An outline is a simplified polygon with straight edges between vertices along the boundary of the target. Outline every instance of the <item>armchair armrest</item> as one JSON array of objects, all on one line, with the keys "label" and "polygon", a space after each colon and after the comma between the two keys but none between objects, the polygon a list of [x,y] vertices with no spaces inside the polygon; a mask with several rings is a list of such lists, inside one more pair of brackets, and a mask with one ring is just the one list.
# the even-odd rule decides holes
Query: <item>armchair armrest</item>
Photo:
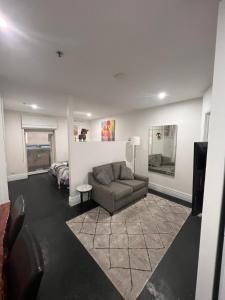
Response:
[{"label": "armchair armrest", "polygon": [[136,174],[134,174],[134,179],[142,181],[145,181],[148,185],[149,181],[149,178],[148,177]]},{"label": "armchair armrest", "polygon": [[93,175],[93,173],[88,173],[88,182],[93,188],[92,192],[93,200],[95,201],[108,211],[111,213],[114,212],[114,200],[115,196],[113,192],[106,186],[101,184],[96,181]]}]

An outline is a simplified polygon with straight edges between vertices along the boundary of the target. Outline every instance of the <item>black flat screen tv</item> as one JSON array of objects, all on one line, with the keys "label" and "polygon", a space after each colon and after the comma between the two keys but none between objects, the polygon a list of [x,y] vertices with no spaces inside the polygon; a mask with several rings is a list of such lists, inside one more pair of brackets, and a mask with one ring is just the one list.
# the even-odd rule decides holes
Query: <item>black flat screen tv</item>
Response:
[{"label": "black flat screen tv", "polygon": [[193,177],[193,181],[192,202],[192,215],[197,215],[201,213],[202,213],[203,201],[204,193],[205,177],[207,154],[208,143],[206,142],[198,142],[194,143],[194,156]]}]

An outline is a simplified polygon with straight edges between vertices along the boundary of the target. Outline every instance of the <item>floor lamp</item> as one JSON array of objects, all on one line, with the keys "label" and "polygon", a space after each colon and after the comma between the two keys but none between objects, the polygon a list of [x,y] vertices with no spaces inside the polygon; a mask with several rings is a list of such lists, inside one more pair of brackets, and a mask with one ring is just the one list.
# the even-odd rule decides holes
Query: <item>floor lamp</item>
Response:
[{"label": "floor lamp", "polygon": [[132,139],[133,144],[134,148],[134,172],[135,174],[135,170],[136,156],[136,147],[140,145],[140,136],[134,136]]}]

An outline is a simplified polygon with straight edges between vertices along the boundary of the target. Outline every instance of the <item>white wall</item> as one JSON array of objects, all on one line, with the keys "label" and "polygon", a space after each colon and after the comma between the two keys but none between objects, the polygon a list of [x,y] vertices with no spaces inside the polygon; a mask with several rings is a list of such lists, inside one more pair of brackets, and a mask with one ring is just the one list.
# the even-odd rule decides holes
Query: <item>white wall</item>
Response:
[{"label": "white wall", "polygon": [[212,95],[212,87],[211,87],[204,93],[203,98],[202,112],[201,125],[201,141],[204,141],[204,136],[205,122],[205,118],[206,114],[211,112]]},{"label": "white wall", "polygon": [[4,124],[3,100],[0,94],[0,96],[0,163],[1,167],[0,178],[0,204],[2,204],[9,201],[8,190],[7,179],[6,162],[5,147],[5,143]]},{"label": "white wall", "polygon": [[10,180],[17,179],[22,179],[27,177],[27,165],[25,152],[24,133],[21,127],[21,114],[17,112],[9,111],[5,111],[5,138],[6,142],[5,144],[6,148],[7,168],[7,175]]},{"label": "white wall", "polygon": [[[198,270],[196,294],[196,300],[212,300],[215,269],[219,228],[223,188],[224,178],[225,146],[225,103],[224,99],[225,89],[225,54],[225,0],[220,2],[219,11],[219,15],[217,33],[216,50],[212,96],[211,117],[209,130],[208,147],[207,162],[205,183],[204,200],[202,218],[201,233],[200,246]],[[220,294],[220,300],[225,299],[225,295]],[[225,281],[220,284],[225,285]],[[225,291],[221,287],[221,292]]]},{"label": "white wall", "polygon": [[115,120],[115,129],[116,127],[115,134],[115,140],[117,141],[126,140],[130,137],[134,135],[133,132],[134,125],[135,121],[135,114],[131,113],[129,114],[123,114],[115,116],[113,116],[108,118],[95,120],[91,122],[91,140],[94,141],[101,141],[101,123],[103,120],[110,119]]},{"label": "white wall", "polygon": [[22,128],[27,129],[56,129],[57,127],[57,118],[53,117],[40,115],[40,114],[23,113],[22,112],[21,117]]},{"label": "white wall", "polygon": [[[7,170],[8,180],[13,180],[27,178],[27,165],[25,149],[24,132],[21,125],[21,117],[22,113],[13,111],[5,110],[5,132],[6,148],[7,166]],[[55,131],[56,153],[56,160],[59,161],[68,160],[68,139],[67,120],[64,118],[56,118],[57,129]]]},{"label": "white wall", "polygon": [[[202,99],[196,99],[158,107],[127,114],[110,117],[107,119],[115,119],[116,123],[116,140],[126,140],[130,137],[137,135],[141,136],[141,146],[137,147],[137,158],[136,171],[141,174],[149,176],[150,182],[150,186],[165,193],[176,196],[191,202],[193,169],[193,156],[194,142],[199,141],[200,139],[201,120],[202,110]],[[159,125],[178,125],[176,161],[176,173],[174,177],[148,172],[148,134],[150,126],[156,126]],[[101,120],[96,120],[91,122],[91,135],[93,140],[101,140]]]},{"label": "white wall", "polygon": [[126,160],[128,166],[130,166],[127,160],[126,149],[127,151],[127,142],[120,141],[116,142],[87,142],[81,143],[73,142],[71,146],[70,167],[70,205],[73,205],[79,203],[79,194],[76,193],[76,188],[79,184],[83,184],[88,183],[88,172],[91,172],[93,167],[112,162],[118,161],[122,161]]},{"label": "white wall", "polygon": [[58,161],[67,161],[68,159],[68,131],[67,120],[64,118],[58,118],[57,121],[57,128],[55,131],[55,145],[56,155],[55,160]]}]

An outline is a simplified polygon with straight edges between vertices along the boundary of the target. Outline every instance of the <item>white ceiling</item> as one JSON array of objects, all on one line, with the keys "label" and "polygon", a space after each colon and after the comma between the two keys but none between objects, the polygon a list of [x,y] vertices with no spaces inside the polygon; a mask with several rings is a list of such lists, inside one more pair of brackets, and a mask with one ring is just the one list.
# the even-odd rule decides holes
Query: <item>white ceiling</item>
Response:
[{"label": "white ceiling", "polygon": [[[203,92],[212,82],[218,1],[212,0],[81,0],[14,0],[8,1],[0,0],[0,11],[9,20],[12,30],[5,32],[0,32],[0,80],[1,88],[5,95],[5,108],[21,110],[31,110],[21,102],[34,103],[42,107],[38,112],[56,115],[65,115],[68,95],[74,96],[75,110],[82,112],[92,112],[94,117],[109,115],[198,97],[202,96]],[[165,100],[159,101],[156,96],[159,91],[166,91],[170,96]],[[113,73],[124,72],[126,77],[120,80],[113,78]],[[62,58],[58,58],[54,52],[60,48],[65,54]]]}]

